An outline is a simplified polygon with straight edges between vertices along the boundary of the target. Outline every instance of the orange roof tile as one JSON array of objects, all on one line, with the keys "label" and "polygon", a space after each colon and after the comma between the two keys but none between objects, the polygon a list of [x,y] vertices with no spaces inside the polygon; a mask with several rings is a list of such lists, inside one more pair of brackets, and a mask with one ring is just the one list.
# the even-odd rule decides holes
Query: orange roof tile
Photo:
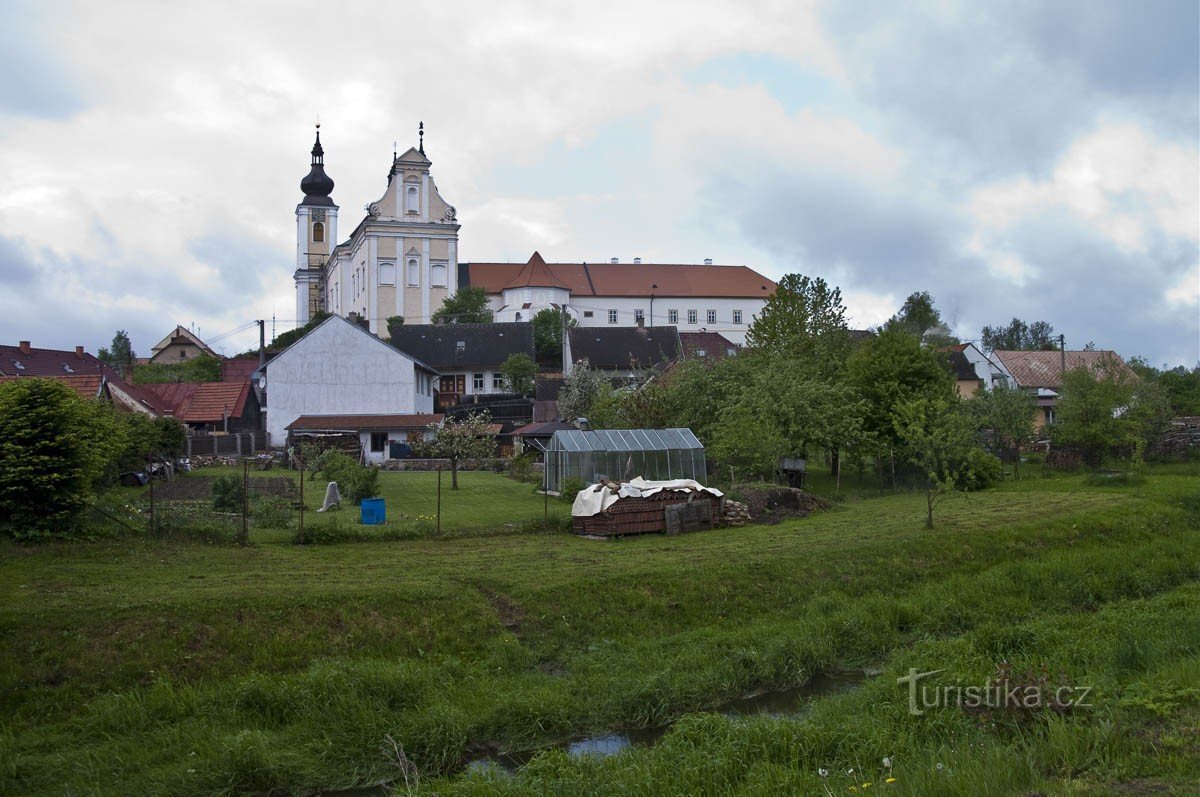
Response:
[{"label": "orange roof tile", "polygon": [[[1007,368],[1021,388],[1044,388],[1056,390],[1062,388],[1062,353],[1058,351],[1031,351],[997,350],[992,353]],[[1081,367],[1095,369],[1104,359],[1113,358],[1130,374],[1134,373],[1114,351],[1066,351],[1066,365],[1068,371]]]}]

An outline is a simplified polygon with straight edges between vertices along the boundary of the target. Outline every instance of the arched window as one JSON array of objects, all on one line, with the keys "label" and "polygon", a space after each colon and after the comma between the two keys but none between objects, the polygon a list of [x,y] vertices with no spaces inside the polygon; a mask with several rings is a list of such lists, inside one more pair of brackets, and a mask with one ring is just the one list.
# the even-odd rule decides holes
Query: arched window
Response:
[{"label": "arched window", "polygon": [[419,277],[420,269],[418,260],[414,258],[410,258],[407,263],[407,285],[415,286],[419,284]]},{"label": "arched window", "polygon": [[312,240],[316,243],[321,243],[325,241],[324,225],[320,222],[314,222],[312,230]]},{"label": "arched window", "polygon": [[408,185],[406,192],[406,212],[412,214],[418,214],[420,206],[419,199],[419,188],[415,185]]}]

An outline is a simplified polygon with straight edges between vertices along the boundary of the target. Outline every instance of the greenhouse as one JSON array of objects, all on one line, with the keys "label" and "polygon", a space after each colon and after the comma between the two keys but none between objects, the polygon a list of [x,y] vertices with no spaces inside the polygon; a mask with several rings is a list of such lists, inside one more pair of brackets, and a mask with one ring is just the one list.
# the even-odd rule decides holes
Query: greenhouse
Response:
[{"label": "greenhouse", "polygon": [[546,490],[560,493],[562,482],[573,477],[579,479],[584,485],[597,483],[602,479],[625,481],[640,476],[649,480],[692,479],[704,483],[706,473],[705,449],[689,428],[600,430],[595,431],[557,430],[545,449]]}]

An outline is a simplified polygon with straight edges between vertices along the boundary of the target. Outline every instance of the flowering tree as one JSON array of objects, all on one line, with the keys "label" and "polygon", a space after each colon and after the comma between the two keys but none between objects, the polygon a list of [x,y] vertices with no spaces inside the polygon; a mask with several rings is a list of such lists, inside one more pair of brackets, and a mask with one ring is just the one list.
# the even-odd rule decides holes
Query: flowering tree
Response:
[{"label": "flowering tree", "polygon": [[458,489],[457,474],[460,461],[466,459],[484,459],[494,455],[496,443],[491,430],[492,419],[486,410],[460,418],[446,418],[441,426],[432,425],[427,428],[432,439],[415,442],[413,447],[420,456],[446,459],[450,460],[452,476],[452,489]]}]

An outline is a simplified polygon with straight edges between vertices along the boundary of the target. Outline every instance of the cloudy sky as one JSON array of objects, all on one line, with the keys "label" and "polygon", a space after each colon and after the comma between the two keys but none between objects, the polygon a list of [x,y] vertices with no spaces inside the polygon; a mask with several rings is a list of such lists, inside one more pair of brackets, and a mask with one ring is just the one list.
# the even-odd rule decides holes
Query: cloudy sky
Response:
[{"label": "cloudy sky", "polygon": [[1200,21],[1195,0],[872,3],[729,2],[481,3],[122,3],[7,2],[0,44],[0,264],[0,342],[96,349],[125,327],[140,354],[180,322],[231,354],[253,344],[254,333],[228,334],[256,318],[276,318],[278,332],[293,327],[294,210],[317,116],[346,233],[384,189],[394,141],[411,146],[421,119],[439,190],[460,211],[462,260],[526,260],[534,248],[550,259],[743,263],[773,277],[796,271],[840,284],[855,325],[880,324],[912,290],[929,290],[954,330],[966,339],[1013,317],[1048,320],[1076,348],[1088,342],[1160,363],[1195,365],[1200,358]]}]

